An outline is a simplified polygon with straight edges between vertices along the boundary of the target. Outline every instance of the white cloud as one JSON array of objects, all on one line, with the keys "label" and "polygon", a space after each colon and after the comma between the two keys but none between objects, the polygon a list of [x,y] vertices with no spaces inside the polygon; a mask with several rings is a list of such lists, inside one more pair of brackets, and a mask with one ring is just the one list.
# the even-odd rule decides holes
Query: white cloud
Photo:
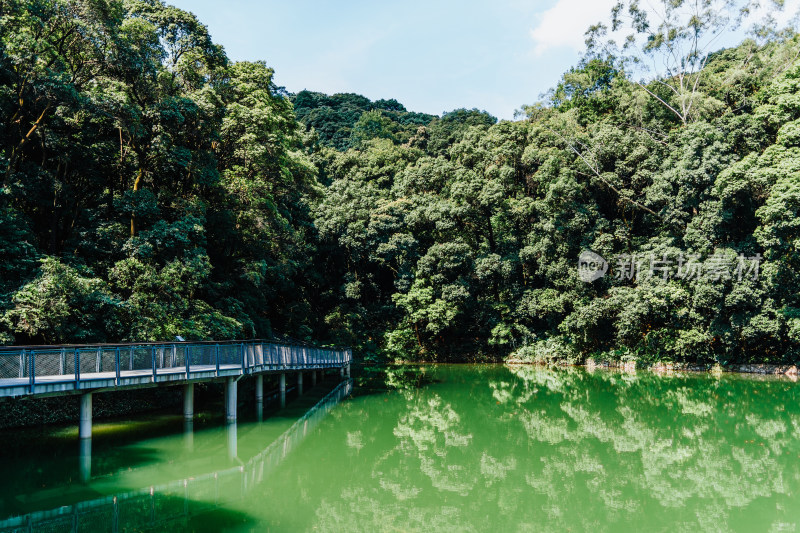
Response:
[{"label": "white cloud", "polygon": [[557,0],[555,5],[541,14],[538,23],[531,31],[531,36],[535,43],[534,54],[540,55],[554,48],[564,47],[579,51],[583,50],[586,30],[591,26],[601,21],[608,23],[610,16],[611,10],[617,0]]},{"label": "white cloud", "polygon": [[[538,56],[557,48],[566,48],[579,52],[583,50],[585,43],[585,32],[590,26],[600,22],[609,23],[611,10],[618,0],[557,0],[553,6],[539,14],[537,25],[529,32],[535,44],[534,54]],[[800,21],[800,0],[785,0],[784,9],[774,14],[781,27],[792,21],[796,26]],[[762,18],[768,12],[768,8],[774,7],[772,3],[765,3],[760,9],[756,9],[738,30],[732,30],[728,36],[734,35],[737,43],[742,37],[743,31]],[[643,6],[654,22],[663,18],[663,7],[657,10],[654,6],[660,6],[661,2],[644,2]],[[623,36],[621,32],[610,36],[617,39]],[[719,40],[714,38],[712,43]],[[736,43],[724,43],[730,45]]]}]

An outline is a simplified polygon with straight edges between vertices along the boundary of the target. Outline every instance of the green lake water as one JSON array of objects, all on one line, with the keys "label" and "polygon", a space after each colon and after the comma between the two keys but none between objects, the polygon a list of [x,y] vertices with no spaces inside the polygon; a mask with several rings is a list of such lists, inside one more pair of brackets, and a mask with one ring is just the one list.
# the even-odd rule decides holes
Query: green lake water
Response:
[{"label": "green lake water", "polygon": [[4,433],[3,480],[0,490],[0,531],[349,531],[800,531],[800,386],[786,379],[760,379],[730,375],[663,375],[491,365],[402,367],[356,379],[352,384],[325,383],[290,401],[286,410],[267,409],[261,422],[248,413],[234,426],[200,420],[187,432],[180,417],[143,415],[127,422],[97,423],[90,455],[70,428]]}]

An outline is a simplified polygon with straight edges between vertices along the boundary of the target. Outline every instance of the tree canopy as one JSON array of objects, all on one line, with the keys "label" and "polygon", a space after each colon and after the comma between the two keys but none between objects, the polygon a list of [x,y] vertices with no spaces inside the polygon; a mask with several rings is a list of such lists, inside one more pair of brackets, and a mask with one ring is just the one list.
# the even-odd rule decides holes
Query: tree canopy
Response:
[{"label": "tree canopy", "polygon": [[[581,361],[589,356],[639,360],[795,363],[800,355],[800,38],[793,32],[764,31],[732,48],[692,54],[690,68],[636,80],[627,57],[597,46],[559,80],[542,103],[525,108],[522,121],[501,121],[482,110],[459,109],[436,116],[409,111],[395,99],[372,100],[356,94],[287,93],[273,82],[274,71],[263,62],[231,62],[195,16],[156,0],[14,0],[0,4],[0,127],[0,341],[6,343],[164,340],[178,334],[193,340],[281,336],[351,344],[360,356],[373,359]],[[635,31],[667,36],[643,50],[654,54],[674,42],[667,26],[647,26],[634,8]],[[585,251],[605,259],[605,274],[586,282],[578,270]]]}]

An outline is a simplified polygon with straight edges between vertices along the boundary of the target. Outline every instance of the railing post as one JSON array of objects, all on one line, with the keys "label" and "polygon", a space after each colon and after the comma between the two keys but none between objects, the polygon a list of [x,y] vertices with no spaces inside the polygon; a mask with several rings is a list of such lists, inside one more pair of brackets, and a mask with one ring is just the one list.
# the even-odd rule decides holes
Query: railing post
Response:
[{"label": "railing post", "polygon": [[216,372],[216,376],[219,377],[220,370],[219,349],[219,345],[217,345],[217,349],[215,351],[215,360]]},{"label": "railing post", "polygon": [[245,344],[241,342],[240,348],[241,346],[241,356],[242,374],[246,373],[245,372],[246,366],[246,355]]},{"label": "railing post", "polygon": [[121,371],[120,364],[121,366],[120,359],[120,351],[119,347],[115,347],[115,357],[116,379],[116,385],[119,386],[120,384],[120,379]]},{"label": "railing post", "polygon": [[191,350],[191,346],[186,344],[185,362],[186,374],[186,378],[189,379],[190,373],[190,364]]},{"label": "railing post", "polygon": [[80,378],[80,364],[79,349],[76,348],[74,351],[75,363],[75,374],[76,388],[79,388]]},{"label": "railing post", "polygon": [[30,365],[29,366],[30,389],[31,395],[34,391],[35,383],[35,351],[31,350],[29,357],[29,361]]},{"label": "railing post", "polygon": [[153,382],[157,382],[156,360],[156,353],[155,346],[151,346],[151,357],[153,376]]}]

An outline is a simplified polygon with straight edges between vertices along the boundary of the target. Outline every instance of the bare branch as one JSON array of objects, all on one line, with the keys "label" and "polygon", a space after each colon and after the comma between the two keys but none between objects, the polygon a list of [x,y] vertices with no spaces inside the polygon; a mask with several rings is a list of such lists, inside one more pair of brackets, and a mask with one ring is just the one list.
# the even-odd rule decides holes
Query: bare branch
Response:
[{"label": "bare branch", "polygon": [[645,86],[641,82],[636,82],[638,86],[645,90],[649,94],[655,98],[674,113],[674,114],[680,118],[683,124],[686,124],[686,120],[684,116],[678,111],[673,107],[657,95],[651,91]]},{"label": "bare branch", "polygon": [[564,136],[549,127],[547,129],[560,138],[584,163],[592,171],[593,175],[602,181],[607,186],[618,195],[621,200],[626,201],[643,210],[655,216],[660,216],[656,212],[640,203],[626,196],[610,182],[604,178],[596,167],[568,140]]}]

